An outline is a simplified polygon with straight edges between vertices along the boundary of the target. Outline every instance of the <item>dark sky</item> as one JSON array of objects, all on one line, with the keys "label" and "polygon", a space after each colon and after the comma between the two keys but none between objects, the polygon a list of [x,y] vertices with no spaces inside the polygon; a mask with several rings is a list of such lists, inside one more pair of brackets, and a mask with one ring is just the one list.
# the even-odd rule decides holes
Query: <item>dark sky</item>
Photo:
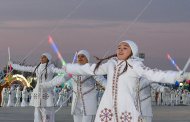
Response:
[{"label": "dark sky", "polygon": [[67,62],[71,62],[73,55],[76,50],[85,49],[89,50],[92,56],[97,55],[95,56],[104,57],[105,52],[109,51],[109,54],[113,54],[116,48],[112,46],[117,44],[118,42],[125,39],[130,39],[136,41],[139,47],[139,51],[145,53],[146,57],[145,64],[151,68],[170,69],[175,70],[175,69],[166,58],[166,53],[169,53],[176,61],[182,69],[190,54],[190,0],[154,0],[138,20],[135,24],[131,24],[137,16],[147,4],[151,0],[1,0],[0,5],[0,68],[7,64],[6,63],[8,59],[7,49],[10,45],[11,55],[11,59],[18,62],[27,56],[26,64],[34,65],[38,63],[41,53],[46,52],[50,52],[56,61],[56,56],[47,41],[48,35],[51,35],[58,46],[61,53]]}]

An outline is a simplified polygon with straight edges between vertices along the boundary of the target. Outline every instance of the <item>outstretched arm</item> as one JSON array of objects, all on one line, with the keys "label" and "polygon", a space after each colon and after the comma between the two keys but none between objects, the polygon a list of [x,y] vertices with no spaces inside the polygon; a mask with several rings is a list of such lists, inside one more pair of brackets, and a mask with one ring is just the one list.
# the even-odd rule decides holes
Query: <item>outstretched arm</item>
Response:
[{"label": "outstretched arm", "polygon": [[144,78],[149,79],[147,80],[151,82],[153,81],[158,82],[169,83],[174,84],[175,82],[178,78],[179,76],[180,78],[180,72],[174,71],[164,71],[156,69],[150,69],[149,67],[143,66],[145,65],[141,62],[135,62],[133,66],[133,68],[139,76],[140,77],[146,77]]},{"label": "outstretched arm", "polygon": [[70,79],[71,77],[71,76],[67,74],[63,76],[59,76],[59,75],[55,77],[50,81],[48,82],[44,82],[39,85],[44,89],[46,89],[54,87],[58,85],[62,85],[60,84],[64,83]]},{"label": "outstretched arm", "polygon": [[63,74],[67,73],[65,71],[64,65],[63,68],[57,68],[54,66],[52,66],[51,69],[52,72],[55,73],[60,74],[61,73],[65,73]]},{"label": "outstretched arm", "polygon": [[13,64],[12,62],[10,63],[13,68],[13,69],[21,71],[30,72],[34,72],[35,68],[36,67],[28,66],[24,66],[17,64]]},{"label": "outstretched arm", "polygon": [[69,73],[73,74],[74,75],[103,75],[107,74],[108,67],[108,63],[105,63],[99,66],[99,67],[94,74],[94,70],[96,66],[96,64],[90,64],[88,63],[84,65],[74,64],[67,64],[65,67],[66,72]]}]

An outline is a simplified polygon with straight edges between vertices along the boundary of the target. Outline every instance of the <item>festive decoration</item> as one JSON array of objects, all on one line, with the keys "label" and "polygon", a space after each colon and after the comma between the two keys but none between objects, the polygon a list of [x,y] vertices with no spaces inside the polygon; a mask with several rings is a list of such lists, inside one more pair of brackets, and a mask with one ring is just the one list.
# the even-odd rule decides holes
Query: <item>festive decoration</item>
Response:
[{"label": "festive decoration", "polygon": [[[7,75],[9,75],[12,71],[13,69],[11,65],[12,64],[8,65],[7,66]],[[8,47],[8,63],[10,60],[10,56],[11,58],[10,53],[10,47]]]},{"label": "festive decoration", "polygon": [[183,86],[183,83],[180,83],[179,86]]},{"label": "festive decoration", "polygon": [[72,64],[73,63],[75,63],[77,59],[78,52],[76,52],[73,58]]},{"label": "festive decoration", "polygon": [[61,60],[62,64],[63,65],[67,64],[66,63],[63,58],[56,45],[51,36],[48,37],[48,42],[50,43],[52,48],[57,55],[60,60]]},{"label": "festive decoration", "polygon": [[169,54],[168,52],[167,57],[175,68],[179,71],[181,71],[181,70],[174,60],[173,60]]},{"label": "festive decoration", "polygon": [[190,80],[187,80],[186,83],[190,84]]},{"label": "festive decoration", "polygon": [[177,80],[175,83],[176,88],[177,86],[178,88],[180,84]]}]

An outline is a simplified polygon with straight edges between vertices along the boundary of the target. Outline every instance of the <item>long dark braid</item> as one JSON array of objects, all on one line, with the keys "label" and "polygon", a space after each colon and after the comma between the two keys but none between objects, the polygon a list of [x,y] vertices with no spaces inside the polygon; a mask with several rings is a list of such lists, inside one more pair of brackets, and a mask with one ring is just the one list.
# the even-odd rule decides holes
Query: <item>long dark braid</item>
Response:
[{"label": "long dark braid", "polygon": [[[96,64],[96,66],[94,70],[94,75],[95,73],[95,72],[99,67],[101,63],[105,60],[107,60],[113,57],[117,57],[117,54],[114,54],[105,58],[101,59],[97,57],[95,57],[95,58],[100,61]],[[125,63],[126,61],[126,65],[123,71],[120,75],[122,75],[126,70],[127,72],[128,66],[128,64],[131,68],[132,66],[129,64],[128,63],[126,59]],[[132,52],[128,58],[129,58],[133,55]]]},{"label": "long dark braid", "polygon": [[46,69],[45,78],[46,80],[47,78],[47,69],[49,61],[49,59],[46,64],[45,71]]},{"label": "long dark braid", "polygon": [[105,58],[101,59],[97,57],[94,57],[98,60],[100,61],[96,64],[96,66],[94,70],[94,75],[95,73],[95,72],[99,67],[102,62],[109,59],[113,57],[116,57],[118,55],[114,54]]},{"label": "long dark braid", "polygon": [[36,74],[37,73],[35,73],[37,69],[41,63],[39,63],[34,70],[32,74],[32,78],[33,76],[32,81],[31,83],[30,83],[32,87],[32,89],[35,88],[36,84],[35,80],[34,79],[34,78]]},{"label": "long dark braid", "polygon": [[32,74],[33,78],[37,69],[41,63],[39,63],[34,70]]},{"label": "long dark braid", "polygon": [[[46,69],[45,78],[46,80],[47,78],[47,69],[49,61],[49,59],[46,64],[45,71]],[[35,72],[41,63],[39,63],[36,67],[33,73],[33,78],[35,74]]]},{"label": "long dark braid", "polygon": [[[128,66],[133,67],[126,61],[128,60],[125,60],[126,64],[126,65],[123,71],[120,75],[121,75],[125,72],[127,71],[128,67]],[[128,57],[129,59],[132,55],[132,52],[129,57]]]}]

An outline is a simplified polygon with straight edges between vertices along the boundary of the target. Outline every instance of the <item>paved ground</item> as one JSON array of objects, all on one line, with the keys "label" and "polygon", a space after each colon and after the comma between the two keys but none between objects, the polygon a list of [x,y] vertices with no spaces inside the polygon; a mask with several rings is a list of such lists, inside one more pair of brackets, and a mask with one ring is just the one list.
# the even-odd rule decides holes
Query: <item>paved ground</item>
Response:
[{"label": "paved ground", "polygon": [[[173,107],[169,106],[155,106],[153,107],[154,117],[153,122],[190,122],[190,106],[177,106]],[[1,106],[0,111],[0,122],[33,122],[33,108],[31,107],[21,108],[19,107],[3,108]],[[56,122],[73,122],[72,116],[70,114],[70,107],[64,107],[57,113],[56,114]]]}]

